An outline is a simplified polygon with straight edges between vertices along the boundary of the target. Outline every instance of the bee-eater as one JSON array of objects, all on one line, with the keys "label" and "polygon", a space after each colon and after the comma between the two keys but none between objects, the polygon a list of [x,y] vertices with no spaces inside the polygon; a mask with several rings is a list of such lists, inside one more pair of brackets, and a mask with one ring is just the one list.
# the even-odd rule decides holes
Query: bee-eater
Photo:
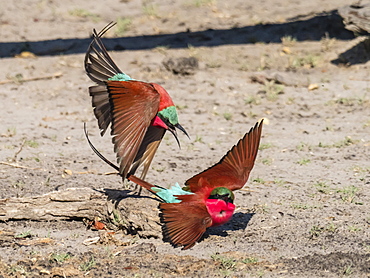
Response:
[{"label": "bee-eater", "polygon": [[179,144],[175,127],[179,129],[188,136],[185,130],[179,123],[176,108],[168,92],[161,86],[155,83],[149,83],[135,80],[120,70],[107,52],[101,38],[115,23],[110,23],[98,33],[94,28],[91,42],[85,56],[85,70],[89,78],[98,84],[89,88],[89,92],[92,99],[92,104],[102,137],[111,123],[111,133],[120,173],[124,179],[129,174],[134,174],[140,165],[144,166],[140,178],[144,179],[154,156],[165,133],[168,129],[174,136]]},{"label": "bee-eater", "polygon": [[[165,240],[169,241],[175,247],[183,246],[183,249],[189,249],[200,239],[208,227],[221,225],[227,222],[231,219],[235,209],[233,191],[242,188],[245,184],[254,165],[259,146],[262,129],[263,120],[250,129],[238,143],[232,147],[222,159],[216,164],[189,179],[185,183],[185,187],[181,188],[178,184],[168,189],[159,186],[153,185],[133,175],[129,175],[128,179],[153,193],[163,201],[159,206],[161,213],[162,228]],[[118,167],[114,165],[102,156],[92,145],[89,140],[90,145],[100,158],[118,170]]]}]

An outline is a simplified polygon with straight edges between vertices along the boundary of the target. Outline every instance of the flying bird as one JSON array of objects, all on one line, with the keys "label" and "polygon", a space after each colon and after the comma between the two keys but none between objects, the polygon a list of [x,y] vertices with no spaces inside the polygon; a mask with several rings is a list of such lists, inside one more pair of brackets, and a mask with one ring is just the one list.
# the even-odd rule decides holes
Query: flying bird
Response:
[{"label": "flying bird", "polygon": [[176,108],[168,92],[161,86],[155,83],[149,83],[133,79],[119,69],[106,50],[101,38],[116,23],[110,23],[98,33],[93,29],[92,40],[85,56],[84,64],[86,73],[97,85],[89,87],[89,92],[92,99],[92,104],[102,137],[110,125],[112,138],[119,168],[119,172],[124,179],[128,174],[132,175],[142,165],[141,179],[144,179],[155,154],[164,135],[167,130],[171,132],[179,145],[176,128],[188,135],[184,128],[180,125]]},{"label": "flying bird", "polygon": [[[128,179],[153,193],[163,201],[159,205],[161,220],[163,224],[162,228],[165,240],[170,242],[173,246],[178,247],[182,246],[183,250],[191,248],[202,236],[207,228],[224,224],[230,220],[235,210],[233,191],[242,188],[245,184],[254,165],[259,146],[263,122],[263,120],[249,130],[237,144],[233,146],[219,162],[209,168],[187,180],[183,189],[177,184],[168,189],[155,185],[149,183],[133,175],[129,175]],[[107,163],[117,170],[120,169],[104,157],[96,150],[87,137],[89,144],[97,155]]]}]

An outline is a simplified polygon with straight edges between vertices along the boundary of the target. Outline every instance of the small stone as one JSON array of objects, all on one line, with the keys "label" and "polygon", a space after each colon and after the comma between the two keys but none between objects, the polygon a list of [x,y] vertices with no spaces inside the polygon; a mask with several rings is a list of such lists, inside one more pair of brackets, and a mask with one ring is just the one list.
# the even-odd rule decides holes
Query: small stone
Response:
[{"label": "small stone", "polygon": [[195,72],[199,67],[199,63],[197,58],[193,57],[181,57],[177,58],[168,58],[166,59],[162,62],[165,67],[167,70],[172,72],[175,74],[186,75],[190,75],[195,73]]},{"label": "small stone", "polygon": [[315,90],[319,88],[318,84],[314,83],[315,84],[311,84],[308,86],[308,90],[310,91]]}]

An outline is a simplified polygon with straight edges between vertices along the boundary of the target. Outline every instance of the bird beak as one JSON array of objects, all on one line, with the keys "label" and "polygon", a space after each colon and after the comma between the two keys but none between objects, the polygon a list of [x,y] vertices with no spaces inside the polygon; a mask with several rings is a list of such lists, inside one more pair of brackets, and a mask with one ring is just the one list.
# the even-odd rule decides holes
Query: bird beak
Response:
[{"label": "bird beak", "polygon": [[179,148],[181,148],[180,144],[175,127],[182,131],[190,140],[190,138],[188,134],[184,128],[179,124],[175,124],[177,125],[169,125],[169,126],[168,130],[173,134],[178,144]]},{"label": "bird beak", "polygon": [[176,124],[175,127],[182,131],[190,140],[190,138],[188,134],[184,128],[179,124]]},{"label": "bird beak", "polygon": [[179,140],[177,136],[177,134],[176,129],[172,127],[173,128],[169,127],[168,129],[174,136],[178,144],[179,148],[181,148]]},{"label": "bird beak", "polygon": [[224,200],[226,203],[233,203],[233,201],[229,196],[228,194],[224,194],[226,195],[222,195],[220,199]]}]

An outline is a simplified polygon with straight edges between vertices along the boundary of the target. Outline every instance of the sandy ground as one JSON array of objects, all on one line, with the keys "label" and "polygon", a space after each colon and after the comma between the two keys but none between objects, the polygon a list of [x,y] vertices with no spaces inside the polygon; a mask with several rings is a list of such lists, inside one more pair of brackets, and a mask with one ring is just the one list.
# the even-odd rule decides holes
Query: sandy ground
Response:
[{"label": "sandy ground", "polygon": [[[336,11],[348,1],[263,1],[239,0],[230,2],[210,0],[156,1],[121,0],[95,1],[20,1],[2,2],[0,22],[0,80],[1,114],[0,137],[0,198],[35,196],[72,187],[123,189],[122,180],[116,176],[103,174],[112,171],[90,149],[83,135],[83,122],[87,122],[91,138],[102,153],[114,161],[110,135],[100,138],[87,89],[92,83],[86,76],[82,65],[92,28],[101,29],[111,21],[118,21],[117,26],[108,33],[106,43],[119,67],[135,79],[157,82],[169,91],[179,110],[180,121],[191,136],[190,140],[180,134],[182,149],[178,148],[171,134],[166,136],[157,154],[147,177],[149,182],[166,186],[185,180],[216,162],[261,118],[266,118],[259,155],[245,190],[236,192],[237,211],[232,221],[224,226],[209,230],[203,240],[190,250],[175,249],[160,238],[140,238],[130,235],[119,237],[124,246],[113,242],[88,245],[82,243],[87,239],[98,236],[98,231],[88,230],[81,220],[48,222],[10,221],[0,224],[1,239],[0,270],[2,277],[286,277],[370,277],[370,77],[366,43],[345,29]],[[189,75],[175,74],[164,67],[163,60],[194,56],[199,62],[199,68]]]}]

